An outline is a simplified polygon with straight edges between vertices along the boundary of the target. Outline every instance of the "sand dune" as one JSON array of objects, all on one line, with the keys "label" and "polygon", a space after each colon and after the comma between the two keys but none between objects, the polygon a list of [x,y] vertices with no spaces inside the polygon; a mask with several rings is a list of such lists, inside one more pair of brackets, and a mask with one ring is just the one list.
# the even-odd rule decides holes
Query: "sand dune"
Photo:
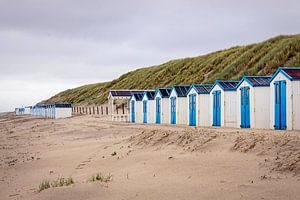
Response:
[{"label": "sand dune", "polygon": [[[11,114],[0,115],[0,199],[119,199],[288,199],[300,199],[300,131],[244,130],[225,128],[193,128],[182,126],[136,125],[122,123],[113,123],[104,118],[98,118],[87,116],[80,116],[67,119],[54,120],[35,118],[28,116],[15,116]],[[39,184],[44,180],[53,181],[60,177],[73,177],[75,185],[51,188],[38,192]],[[105,175],[112,174],[112,181],[106,183],[102,182],[91,182],[90,178],[98,173]]]}]

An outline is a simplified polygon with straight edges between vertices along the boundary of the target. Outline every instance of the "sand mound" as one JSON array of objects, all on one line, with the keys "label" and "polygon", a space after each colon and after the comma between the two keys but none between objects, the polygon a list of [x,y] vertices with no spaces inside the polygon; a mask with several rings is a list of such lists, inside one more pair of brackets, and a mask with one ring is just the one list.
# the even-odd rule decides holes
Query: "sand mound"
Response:
[{"label": "sand mound", "polygon": [[145,146],[153,146],[161,148],[171,145],[176,145],[181,147],[185,150],[190,151],[195,151],[200,150],[206,147],[210,143],[217,138],[218,134],[210,132],[206,130],[199,130],[191,129],[187,128],[182,131],[164,130],[157,129],[153,130],[143,130],[140,134],[133,136],[129,137],[129,141],[132,145]]},{"label": "sand mound", "polygon": [[284,172],[292,172],[296,174],[300,175],[300,141],[299,137],[290,135],[265,134],[261,135],[255,134],[251,134],[249,135],[241,135],[237,137],[234,143],[233,149],[240,151],[245,153],[250,151],[255,152],[260,156],[264,156],[268,155],[268,159],[265,159],[263,164],[269,166],[273,170]]},{"label": "sand mound", "polygon": [[133,145],[144,147],[155,147],[159,149],[164,148],[170,145],[175,145],[181,147],[183,150],[192,152],[195,151],[206,151],[209,147],[211,151],[212,149],[225,151],[229,150],[238,151],[244,153],[254,153],[258,156],[262,157],[263,162],[259,163],[260,165],[268,167],[271,171],[290,172],[300,176],[300,137],[296,135],[269,133],[264,133],[260,132],[259,134],[254,131],[250,132],[241,131],[241,132],[232,130],[223,132],[222,129],[195,129],[187,128],[180,131],[154,129],[156,130],[144,130],[139,134],[131,137],[127,140]]}]

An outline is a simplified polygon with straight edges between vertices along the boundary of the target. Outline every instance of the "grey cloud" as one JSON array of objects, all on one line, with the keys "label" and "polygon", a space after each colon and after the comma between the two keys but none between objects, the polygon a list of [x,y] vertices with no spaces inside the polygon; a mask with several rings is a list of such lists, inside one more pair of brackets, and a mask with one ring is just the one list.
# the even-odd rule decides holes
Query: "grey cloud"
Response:
[{"label": "grey cloud", "polygon": [[86,0],[43,0],[1,0],[0,5],[0,70],[1,90],[0,105],[5,105],[0,107],[0,111],[8,110],[7,104],[1,102],[13,102],[9,109],[13,106],[21,105],[25,99],[19,98],[20,94],[25,90],[32,95],[25,102],[32,104],[43,98],[49,97],[59,90],[91,82],[107,81],[117,77],[125,72],[141,67],[158,64],[174,58],[199,55],[231,46],[257,42],[281,34],[294,34],[300,32],[299,10],[300,4],[299,0],[267,0],[263,1],[217,0],[167,0],[163,1],[117,0]]}]

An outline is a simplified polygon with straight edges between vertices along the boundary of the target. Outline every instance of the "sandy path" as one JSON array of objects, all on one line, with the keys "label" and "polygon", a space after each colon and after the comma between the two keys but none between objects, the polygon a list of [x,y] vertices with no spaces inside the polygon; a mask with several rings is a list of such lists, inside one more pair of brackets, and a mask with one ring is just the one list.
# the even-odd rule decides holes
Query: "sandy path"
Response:
[{"label": "sandy path", "polygon": [[[300,199],[300,132],[293,132],[289,131],[281,132],[266,130],[247,130],[229,129],[197,128],[149,125],[135,125],[109,122],[104,119],[85,116],[59,120],[40,119],[30,117],[0,116],[0,199],[119,199]],[[72,176],[75,181],[75,185],[48,189],[38,193],[37,188],[42,180],[54,180],[61,176]],[[91,176],[99,172],[113,175],[113,179],[110,183],[88,182]],[[116,151],[116,156],[110,155]]]}]

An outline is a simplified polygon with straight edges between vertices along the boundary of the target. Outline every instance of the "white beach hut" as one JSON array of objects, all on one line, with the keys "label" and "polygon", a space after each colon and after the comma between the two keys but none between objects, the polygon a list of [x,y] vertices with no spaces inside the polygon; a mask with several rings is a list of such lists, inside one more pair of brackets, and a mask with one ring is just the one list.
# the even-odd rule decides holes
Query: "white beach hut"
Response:
[{"label": "white beach hut", "polygon": [[142,93],[136,93],[132,94],[132,96],[130,100],[130,118],[132,123],[143,123],[143,105],[142,101],[144,94],[144,92],[140,92]]},{"label": "white beach hut", "polygon": [[220,81],[216,81],[210,92],[211,122],[212,126],[236,127],[236,86],[238,85],[239,81],[222,81],[218,80]]},{"label": "white beach hut", "polygon": [[267,129],[269,128],[270,112],[270,108],[268,99],[270,99],[270,82],[271,76],[244,76],[238,85],[236,91],[237,95],[236,99],[237,105],[236,103],[237,117],[237,127],[244,128],[260,128]]},{"label": "white beach hut", "polygon": [[158,89],[157,89],[155,94],[156,108],[155,106],[156,113],[155,122],[158,124],[169,124],[170,122],[170,118],[169,99],[172,88],[160,88]]},{"label": "white beach hut", "polygon": [[[55,119],[63,118],[67,118],[72,116],[72,105],[69,103],[58,103],[54,104],[54,116],[51,116]],[[49,110],[49,117],[50,115],[50,108]]]},{"label": "white beach hut", "polygon": [[145,91],[142,101],[143,103],[143,123],[155,123],[155,101],[154,97],[155,95],[155,90],[148,90],[150,91]]},{"label": "white beach hut", "polygon": [[193,84],[190,88],[187,95],[188,99],[187,107],[189,112],[188,117],[188,124],[191,126],[211,126],[210,105],[210,91],[213,86],[212,84]]},{"label": "white beach hut", "polygon": [[169,99],[170,119],[170,124],[179,124],[186,125],[188,120],[188,113],[189,113],[186,106],[188,101],[187,100],[187,93],[190,87],[189,85],[184,85],[180,86],[178,85],[174,85],[171,92]]},{"label": "white beach hut", "polygon": [[296,130],[300,130],[300,68],[285,67],[281,67],[275,72],[270,81],[270,122],[269,126],[271,129]]}]

